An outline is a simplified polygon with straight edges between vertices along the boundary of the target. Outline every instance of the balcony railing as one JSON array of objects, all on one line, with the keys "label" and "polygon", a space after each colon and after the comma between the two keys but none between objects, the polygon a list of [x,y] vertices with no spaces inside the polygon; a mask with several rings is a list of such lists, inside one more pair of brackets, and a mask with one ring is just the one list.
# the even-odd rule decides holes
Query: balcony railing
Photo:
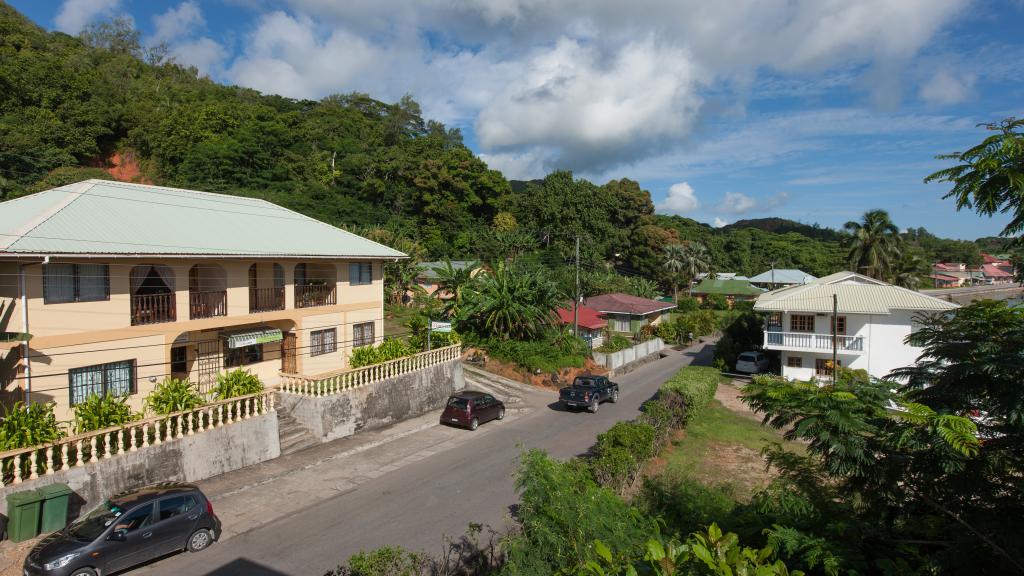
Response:
[{"label": "balcony railing", "polygon": [[158,293],[160,294],[136,295],[131,296],[131,325],[142,325],[169,322],[174,322],[176,318],[175,293]]},{"label": "balcony railing", "polygon": [[791,332],[765,331],[764,346],[768,348],[785,348],[827,351],[832,351],[834,341],[836,350],[851,352],[861,352],[865,350],[866,339],[862,336],[854,336]]},{"label": "balcony railing", "polygon": [[281,287],[265,288],[249,288],[249,309],[250,313],[268,312],[285,309],[285,289],[282,285]]},{"label": "balcony railing", "polygon": [[312,284],[301,284],[295,286],[295,308],[301,308],[332,305],[336,304],[336,286],[333,284],[326,285]]},{"label": "balcony railing", "polygon": [[190,319],[194,319],[207,318],[227,315],[227,291],[190,291],[189,295],[190,303]]}]

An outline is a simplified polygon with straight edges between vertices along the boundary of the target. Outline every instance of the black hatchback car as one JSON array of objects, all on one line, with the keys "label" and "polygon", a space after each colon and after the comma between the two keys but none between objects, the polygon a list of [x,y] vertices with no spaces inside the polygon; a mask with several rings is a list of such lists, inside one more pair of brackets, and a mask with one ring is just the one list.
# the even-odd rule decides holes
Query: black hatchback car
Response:
[{"label": "black hatchback car", "polygon": [[472,430],[476,430],[481,423],[491,420],[502,420],[505,415],[505,407],[503,403],[489,394],[477,391],[464,390],[451,395],[440,418],[440,424],[457,425],[467,427]]},{"label": "black hatchback car", "polygon": [[207,498],[195,485],[183,483],[164,483],[120,494],[107,500],[62,530],[46,536],[30,552],[24,564],[24,576],[91,576],[104,575],[127,569],[173,552],[187,550],[195,552],[205,549],[221,535],[221,524]]}]

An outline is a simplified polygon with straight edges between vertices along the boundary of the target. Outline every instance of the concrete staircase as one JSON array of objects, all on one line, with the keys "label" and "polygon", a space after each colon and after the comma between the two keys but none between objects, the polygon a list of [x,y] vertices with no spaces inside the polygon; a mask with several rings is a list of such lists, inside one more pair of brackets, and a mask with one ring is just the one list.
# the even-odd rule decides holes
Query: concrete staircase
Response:
[{"label": "concrete staircase", "polygon": [[463,363],[463,372],[467,390],[477,390],[491,394],[508,405],[512,405],[522,403],[524,393],[533,388],[531,385],[513,380],[488,372],[477,366],[467,363]]},{"label": "concrete staircase", "polygon": [[322,444],[317,439],[291,415],[289,410],[280,403],[276,403],[276,412],[279,428],[279,435],[280,451],[281,455],[289,454]]}]

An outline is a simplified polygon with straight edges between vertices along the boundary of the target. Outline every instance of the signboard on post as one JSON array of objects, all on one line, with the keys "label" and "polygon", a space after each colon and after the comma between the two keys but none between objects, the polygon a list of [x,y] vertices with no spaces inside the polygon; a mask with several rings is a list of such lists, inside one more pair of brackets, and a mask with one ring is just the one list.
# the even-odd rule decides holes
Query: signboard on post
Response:
[{"label": "signboard on post", "polygon": [[450,333],[452,330],[452,326],[451,322],[431,321],[430,326],[431,332],[444,333]]}]

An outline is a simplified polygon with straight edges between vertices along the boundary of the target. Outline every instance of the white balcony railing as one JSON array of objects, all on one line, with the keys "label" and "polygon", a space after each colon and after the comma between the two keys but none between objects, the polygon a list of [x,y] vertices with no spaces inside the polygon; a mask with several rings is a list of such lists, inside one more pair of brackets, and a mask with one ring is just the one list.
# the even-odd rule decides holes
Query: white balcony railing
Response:
[{"label": "white balcony railing", "polygon": [[352,369],[345,369],[312,376],[281,373],[282,380],[279,391],[292,394],[317,397],[338,394],[344,391],[447,362],[457,360],[461,354],[461,345],[457,344],[373,365]]},{"label": "white balcony railing", "polygon": [[834,345],[838,351],[859,353],[866,350],[866,338],[862,336],[853,336],[794,332],[764,331],[764,347],[770,349],[796,349],[820,351],[831,351]]}]

